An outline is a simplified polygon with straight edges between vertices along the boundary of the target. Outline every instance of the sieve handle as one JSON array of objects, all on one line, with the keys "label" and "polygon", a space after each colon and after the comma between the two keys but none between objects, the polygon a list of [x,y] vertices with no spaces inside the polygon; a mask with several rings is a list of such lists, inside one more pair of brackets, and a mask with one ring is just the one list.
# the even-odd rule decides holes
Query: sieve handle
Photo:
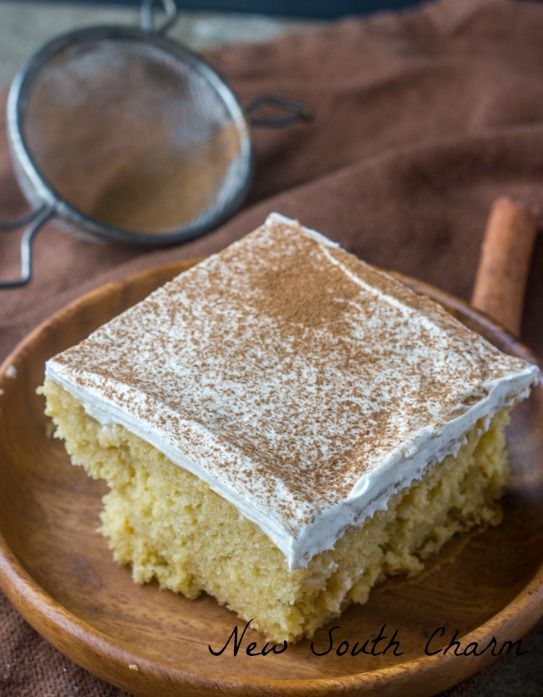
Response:
[{"label": "sieve handle", "polygon": [[7,221],[0,221],[0,231],[12,230],[27,225],[27,227],[22,236],[20,244],[20,274],[19,278],[8,280],[0,280],[0,290],[20,287],[25,285],[31,280],[32,274],[32,242],[37,234],[43,226],[54,214],[54,209],[44,204],[43,205],[18,219]]},{"label": "sieve handle", "polygon": [[143,31],[147,33],[164,34],[167,30],[171,28],[176,21],[178,12],[175,0],[161,0],[161,4],[165,15],[163,22],[159,25],[155,22],[155,8],[156,0],[142,0],[140,11],[140,25]]},{"label": "sieve handle", "polygon": [[[314,116],[312,109],[307,105],[302,102],[290,99],[272,95],[261,95],[253,100],[245,106],[244,111],[251,125],[272,128],[278,128],[299,122],[309,122],[313,120]],[[259,111],[266,111],[268,115],[264,114],[259,116]],[[276,111],[277,115],[270,115],[270,110]]]}]

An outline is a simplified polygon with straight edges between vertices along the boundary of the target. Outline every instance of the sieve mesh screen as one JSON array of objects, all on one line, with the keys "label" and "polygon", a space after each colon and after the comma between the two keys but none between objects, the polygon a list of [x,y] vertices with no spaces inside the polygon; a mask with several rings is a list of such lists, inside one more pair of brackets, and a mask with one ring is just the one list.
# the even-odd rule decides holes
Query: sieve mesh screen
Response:
[{"label": "sieve mesh screen", "polygon": [[246,162],[241,156],[243,131],[233,118],[228,105],[210,80],[192,64],[158,46],[137,41],[101,38],[66,46],[49,57],[36,75],[26,98],[22,127],[27,146],[38,169],[58,195],[81,213],[105,225],[139,233],[156,234],[177,230],[198,219],[208,217],[234,195],[245,172]]}]

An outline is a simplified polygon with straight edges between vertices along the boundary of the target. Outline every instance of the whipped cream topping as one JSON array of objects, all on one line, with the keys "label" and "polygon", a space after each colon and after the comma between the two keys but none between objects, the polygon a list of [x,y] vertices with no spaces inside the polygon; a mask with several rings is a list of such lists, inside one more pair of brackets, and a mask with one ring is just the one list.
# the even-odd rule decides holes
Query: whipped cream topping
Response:
[{"label": "whipped cream topping", "polygon": [[103,424],[120,424],[164,453],[171,461],[198,476],[254,523],[283,551],[289,569],[305,566],[314,555],[332,547],[348,526],[360,523],[386,504],[394,493],[424,475],[426,468],[461,449],[467,432],[478,423],[483,430],[497,411],[526,397],[539,376],[537,367],[503,353],[461,324],[436,303],[411,291],[396,279],[357,259],[323,236],[275,213],[259,229],[181,274],[91,334],[87,339],[46,362],[46,377],[58,383],[81,402],[88,414]]}]

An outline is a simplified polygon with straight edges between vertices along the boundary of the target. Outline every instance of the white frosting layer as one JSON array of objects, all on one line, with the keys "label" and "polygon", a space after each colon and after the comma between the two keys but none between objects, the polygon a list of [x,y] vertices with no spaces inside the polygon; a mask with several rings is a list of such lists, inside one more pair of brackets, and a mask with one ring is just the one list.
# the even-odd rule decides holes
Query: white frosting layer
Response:
[{"label": "white frosting layer", "polygon": [[[389,277],[362,264],[319,233],[298,226],[275,213],[259,231],[196,266],[93,334],[88,340],[46,362],[46,376],[59,384],[82,403],[87,413],[104,425],[120,424],[205,482],[263,530],[284,554],[290,569],[305,566],[313,556],[333,546],[347,526],[359,523],[386,505],[391,495],[422,476],[427,467],[460,449],[467,433],[482,418],[485,427],[496,412],[526,397],[539,374],[536,367],[505,355],[455,321],[436,305],[423,300]],[[270,267],[280,269],[284,259],[298,260],[311,253],[331,279],[335,273],[344,285],[334,287],[334,300],[343,313],[344,324],[296,328],[296,343],[288,325],[270,311],[247,310],[247,299],[260,292],[258,274]],[[438,365],[424,392],[424,376],[434,357]],[[249,266],[254,278],[246,284]],[[369,349],[362,359],[355,351]]]}]

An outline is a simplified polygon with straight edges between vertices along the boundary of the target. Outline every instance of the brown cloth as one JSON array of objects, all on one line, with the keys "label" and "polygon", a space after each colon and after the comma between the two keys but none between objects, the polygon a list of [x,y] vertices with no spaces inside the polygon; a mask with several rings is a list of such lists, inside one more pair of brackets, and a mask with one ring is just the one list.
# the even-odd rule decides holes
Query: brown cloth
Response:
[{"label": "brown cloth", "polygon": [[[231,82],[243,101],[267,92],[302,99],[315,108],[316,122],[278,131],[254,130],[256,172],[252,190],[242,212],[216,232],[174,249],[144,253],[125,248],[85,242],[49,226],[37,238],[35,279],[28,288],[0,293],[0,354],[4,355],[39,321],[91,287],[164,262],[203,255],[218,250],[258,225],[270,211],[280,211],[324,232],[367,261],[419,277],[463,297],[469,298],[486,216],[493,198],[504,193],[530,203],[543,203],[543,5],[507,0],[442,0],[413,11],[347,20],[304,31],[266,44],[233,47],[216,52],[209,58]],[[0,694],[7,697],[83,695],[90,697],[120,694],[70,663],[38,637],[3,599],[0,603]],[[524,320],[524,338],[535,350],[543,351],[543,244],[537,244]],[[0,142],[0,218],[21,214],[25,206],[12,176],[5,141]],[[17,234],[3,232],[0,238],[0,278],[18,273]],[[480,694],[471,682],[454,694]]]}]

